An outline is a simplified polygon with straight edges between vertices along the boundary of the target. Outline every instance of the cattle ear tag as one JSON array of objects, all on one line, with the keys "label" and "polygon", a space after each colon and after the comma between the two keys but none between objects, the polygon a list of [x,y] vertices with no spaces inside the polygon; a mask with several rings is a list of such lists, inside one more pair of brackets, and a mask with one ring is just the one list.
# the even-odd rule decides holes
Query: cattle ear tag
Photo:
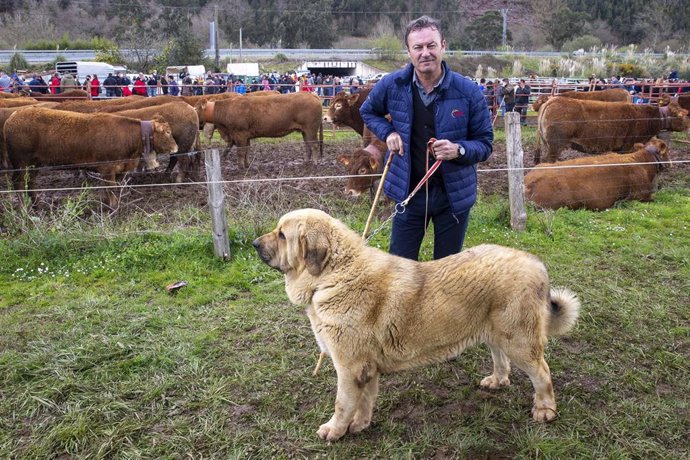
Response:
[{"label": "cattle ear tag", "polygon": [[371,169],[375,171],[378,170],[378,160],[373,157],[371,157],[370,160],[370,165]]}]

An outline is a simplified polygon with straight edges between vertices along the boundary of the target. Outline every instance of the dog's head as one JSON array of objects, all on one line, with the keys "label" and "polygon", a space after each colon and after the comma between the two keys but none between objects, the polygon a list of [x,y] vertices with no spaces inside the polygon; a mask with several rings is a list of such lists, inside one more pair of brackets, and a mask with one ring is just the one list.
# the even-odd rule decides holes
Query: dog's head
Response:
[{"label": "dog's head", "polygon": [[257,238],[253,244],[263,262],[285,274],[300,274],[306,270],[312,276],[319,276],[326,267],[331,255],[331,240],[334,219],[324,212],[314,209],[302,209],[288,213],[281,217],[274,230]]}]

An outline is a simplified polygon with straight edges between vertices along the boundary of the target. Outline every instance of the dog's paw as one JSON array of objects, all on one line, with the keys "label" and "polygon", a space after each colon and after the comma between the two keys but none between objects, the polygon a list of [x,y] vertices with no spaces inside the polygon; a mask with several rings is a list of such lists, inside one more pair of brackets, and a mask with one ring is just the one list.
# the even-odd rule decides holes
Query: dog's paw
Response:
[{"label": "dog's paw", "polygon": [[510,381],[508,377],[505,377],[500,379],[493,374],[488,376],[481,380],[480,385],[481,387],[489,389],[497,389],[508,386],[510,385]]},{"label": "dog's paw", "polygon": [[358,419],[353,420],[349,427],[349,432],[353,434],[358,433],[369,427],[371,423],[371,419],[367,417],[367,419],[358,420]]},{"label": "dog's paw", "polygon": [[337,430],[333,425],[331,421],[320,426],[319,431],[318,429],[317,434],[320,439],[327,441],[336,441],[344,435],[346,430]]},{"label": "dog's paw", "polygon": [[532,409],[532,414],[533,420],[539,423],[549,422],[557,418],[558,414],[555,407],[548,407],[544,406],[540,407],[534,406]]}]

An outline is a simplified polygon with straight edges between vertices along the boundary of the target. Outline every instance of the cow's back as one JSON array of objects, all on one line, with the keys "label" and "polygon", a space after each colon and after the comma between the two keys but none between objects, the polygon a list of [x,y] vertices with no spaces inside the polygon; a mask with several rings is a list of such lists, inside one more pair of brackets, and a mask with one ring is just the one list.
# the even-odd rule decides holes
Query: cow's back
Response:
[{"label": "cow's back", "polygon": [[5,141],[10,162],[17,168],[33,165],[38,166],[53,166],[115,160],[137,150],[140,143],[140,124],[138,120],[107,114],[85,114],[73,112],[66,112],[49,109],[30,107],[16,112],[9,117],[4,127]]}]

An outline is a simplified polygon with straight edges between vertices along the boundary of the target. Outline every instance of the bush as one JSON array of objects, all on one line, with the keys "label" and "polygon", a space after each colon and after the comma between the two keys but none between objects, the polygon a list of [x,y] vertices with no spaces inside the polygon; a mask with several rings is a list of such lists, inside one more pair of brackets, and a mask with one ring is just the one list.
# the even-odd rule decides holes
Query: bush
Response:
[{"label": "bush", "polygon": [[389,60],[394,60],[401,52],[401,43],[399,39],[393,36],[381,36],[373,41],[374,49],[377,51],[379,59],[384,61]]},{"label": "bush", "polygon": [[587,51],[595,47],[600,48],[602,47],[602,43],[600,39],[592,35],[587,34],[572,39],[565,42],[562,46],[562,51],[567,52],[573,52],[581,49]]},{"label": "bush", "polygon": [[9,67],[13,73],[19,70],[26,70],[30,68],[29,64],[25,57],[20,53],[15,53],[11,58],[9,63]]},{"label": "bush", "polygon": [[646,73],[644,69],[636,64],[632,63],[619,63],[613,68],[611,70],[610,74],[617,74],[622,76],[639,78],[644,77]]}]

